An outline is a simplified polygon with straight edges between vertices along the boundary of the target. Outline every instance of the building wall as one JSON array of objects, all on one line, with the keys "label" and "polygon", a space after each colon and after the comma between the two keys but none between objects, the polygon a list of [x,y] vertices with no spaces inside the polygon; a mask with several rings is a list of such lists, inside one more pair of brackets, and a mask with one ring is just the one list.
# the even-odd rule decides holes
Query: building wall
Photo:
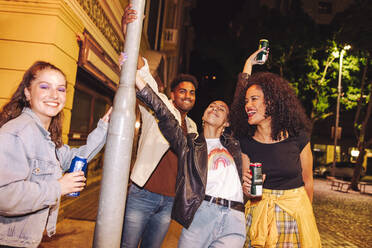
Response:
[{"label": "building wall", "polygon": [[[57,66],[65,73],[67,81],[67,101],[64,109],[63,142],[72,146],[84,144],[86,137],[85,133],[79,132],[80,116],[84,113],[81,109],[84,94],[90,96],[91,107],[86,110],[90,111],[89,122],[81,125],[89,125],[89,129],[94,128],[97,117],[97,111],[104,111],[103,107],[96,108],[98,100],[112,103],[114,93],[119,82],[120,71],[118,63],[119,53],[123,51],[124,39],[121,33],[121,18],[129,0],[26,0],[18,1],[0,0],[0,108],[8,101],[18,86],[25,71],[37,60],[47,61]],[[181,26],[183,7],[183,0],[159,0],[168,15],[145,21],[141,39],[140,53],[147,55],[151,71],[155,75],[162,75],[163,82],[165,89],[178,72],[181,34],[178,30]],[[166,37],[160,28],[158,37],[159,47],[153,51],[147,35],[148,22],[158,22],[160,27],[168,27],[175,35],[174,39],[163,41]],[[97,155],[88,165],[87,186],[101,180],[103,155]],[[78,199],[62,198],[59,214],[59,221],[68,216]],[[139,127],[135,130],[134,147],[137,143]],[[160,64],[163,59],[163,68],[161,72],[157,68]],[[146,9],[150,6],[152,0],[147,0]],[[132,159],[135,160],[136,148],[132,153]],[[172,10],[167,10],[172,5]]]},{"label": "building wall", "polygon": [[[64,0],[16,1],[8,1],[0,0],[0,51],[2,55],[0,59],[0,76],[3,81],[0,86],[0,107],[9,100],[21,80],[23,74],[35,60],[44,60],[50,62],[63,70],[68,81],[67,102],[64,110],[65,118],[63,129],[63,140],[67,143],[73,102],[74,90],[79,59],[79,55],[83,33],[88,32],[97,42],[106,58],[117,66],[118,57],[124,41],[120,29],[120,22],[123,10],[119,2],[114,0],[109,1],[85,0]],[[102,75],[106,75],[114,84],[118,84],[119,78],[119,69],[114,70],[101,58],[90,53],[88,62],[94,66]]]},{"label": "building wall", "polygon": [[[0,87],[0,108],[8,101],[18,86],[25,71],[37,60],[47,61],[55,65],[65,73],[67,82],[67,98],[64,110],[63,137],[63,142],[72,146],[85,144],[86,136],[71,131],[72,118],[75,92],[77,88],[77,78],[82,70],[86,71],[91,75],[91,79],[88,83],[88,89],[93,89],[93,95],[108,98],[106,109],[111,102],[119,79],[120,72],[117,61],[120,52],[123,48],[124,41],[120,25],[123,8],[118,0],[38,0],[8,1],[0,0],[0,76],[1,80]],[[89,164],[88,179],[88,185],[100,179],[102,164],[102,157],[98,156]],[[89,117],[89,131],[96,126],[90,123],[98,118]],[[95,88],[89,86],[91,82],[95,82]],[[86,49],[89,41],[91,46]],[[86,38],[89,33],[91,39]],[[104,112],[101,106],[100,112]],[[74,111],[79,112],[79,108]]]},{"label": "building wall", "polygon": [[36,4],[30,1],[6,1],[0,0],[0,52],[2,55],[0,58],[0,77],[2,80],[0,87],[0,103],[1,107],[10,97],[15,90],[22,78],[24,71],[28,69],[31,64],[37,60],[44,60],[50,62],[63,70],[66,74],[68,85],[67,100],[64,112],[65,116],[64,130],[63,128],[64,141],[66,141],[69,128],[70,111],[72,107],[75,80],[77,67],[76,64],[79,53],[79,48],[76,38],[76,34],[83,31],[83,26],[78,17],[74,15],[64,1],[52,0],[44,1],[40,1]]},{"label": "building wall", "polygon": [[[0,0],[0,76],[2,80],[0,84],[0,108],[8,101],[18,86],[25,71],[37,60],[47,61],[59,67],[66,75],[67,83],[67,101],[64,109],[63,142],[73,146],[85,143],[86,134],[70,129],[76,127],[76,123],[79,116],[79,102],[83,93],[89,93],[92,100],[90,117],[87,124],[90,130],[95,127],[96,115],[94,104],[95,99],[102,99],[111,104],[119,81],[120,71],[118,63],[119,55],[124,46],[124,38],[121,32],[121,18],[129,0],[28,0],[18,1]],[[163,86],[167,88],[171,80],[178,74],[180,38],[182,34],[178,31],[182,26],[183,0],[154,0],[159,10],[163,9],[159,16],[145,20],[140,49],[141,54],[146,54],[154,76],[160,75],[164,81]],[[155,49],[149,48],[154,46],[149,42],[148,33],[149,22],[158,24],[156,41],[159,45]],[[100,178],[101,157],[97,157],[89,167],[93,174]],[[174,35],[173,39],[168,39],[163,30],[170,30]],[[146,10],[153,1],[146,0]],[[79,96],[79,101],[74,104],[74,96]],[[162,73],[158,68],[161,63],[163,59]],[[88,184],[92,181],[88,171]],[[104,111],[101,106],[97,111]],[[75,118],[71,118],[74,114]]]},{"label": "building wall", "polygon": [[[90,108],[91,116],[86,124],[90,128],[85,132],[80,132],[76,127],[80,124],[78,119],[81,106],[74,104],[74,95],[79,97],[86,92],[93,100],[100,98],[111,104],[119,81],[120,71],[118,64],[119,55],[124,46],[124,38],[121,32],[121,18],[129,0],[28,0],[18,1],[0,0],[0,65],[0,108],[8,101],[18,86],[25,71],[37,60],[47,61],[59,67],[66,75],[67,83],[67,101],[64,109],[63,142],[73,146],[84,144],[88,131],[95,127],[96,116],[94,102]],[[146,55],[154,77],[162,80],[160,88],[169,93],[169,84],[179,72],[181,39],[182,35],[182,23],[185,3],[190,0],[146,0],[146,12],[152,3],[159,14],[152,17],[146,16],[142,33],[140,51],[142,55]],[[97,158],[90,167],[95,169],[91,174],[100,175],[99,167],[100,158]],[[151,44],[148,33],[150,27],[156,27],[157,36],[151,40],[157,44]],[[97,111],[103,111],[101,106]],[[92,181],[88,177],[88,184]]]}]

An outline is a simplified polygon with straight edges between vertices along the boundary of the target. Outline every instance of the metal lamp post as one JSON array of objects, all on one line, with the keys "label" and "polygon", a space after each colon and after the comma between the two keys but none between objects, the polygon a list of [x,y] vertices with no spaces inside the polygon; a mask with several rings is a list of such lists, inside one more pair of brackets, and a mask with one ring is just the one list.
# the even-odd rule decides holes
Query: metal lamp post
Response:
[{"label": "metal lamp post", "polygon": [[336,116],[334,132],[334,155],[332,167],[331,171],[331,175],[334,177],[335,176],[336,156],[336,151],[338,135],[339,120],[340,104],[340,100],[342,88],[341,84],[342,74],[343,57],[346,50],[348,50],[352,47],[350,45],[346,45],[341,51],[340,53],[339,68],[338,87],[337,102],[336,112]]},{"label": "metal lamp post", "polygon": [[138,13],[138,19],[128,25],[124,51],[128,56],[123,65],[121,71],[120,83],[114,98],[113,110],[109,125],[107,140],[104,156],[104,162],[97,219],[95,227],[93,245],[94,248],[119,248],[121,245],[121,241],[123,221],[127,191],[132,148],[134,133],[135,117],[135,103],[136,99],[135,92],[135,80],[137,68],[137,62],[141,39],[143,18],[145,0],[132,1],[133,7]]}]

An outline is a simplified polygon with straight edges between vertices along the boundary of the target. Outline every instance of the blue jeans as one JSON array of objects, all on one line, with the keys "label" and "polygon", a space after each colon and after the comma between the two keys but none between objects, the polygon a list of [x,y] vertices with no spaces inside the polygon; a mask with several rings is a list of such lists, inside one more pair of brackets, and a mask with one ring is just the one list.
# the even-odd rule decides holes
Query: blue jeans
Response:
[{"label": "blue jeans", "polygon": [[198,209],[189,228],[187,229],[183,228],[181,236],[179,240],[178,247],[187,248],[202,248],[211,247],[215,248],[220,247],[239,248],[243,247],[246,238],[245,219],[244,213],[237,210],[234,210],[229,208],[205,201],[204,200]]},{"label": "blue jeans", "polygon": [[148,190],[140,188],[134,184],[132,184],[129,189],[125,213],[123,231],[122,235],[121,248],[137,248],[139,243],[142,242],[140,247],[149,248],[153,247],[157,248],[161,247],[162,242],[167,232],[170,223],[172,206],[173,206],[174,197],[170,197],[150,192]]}]

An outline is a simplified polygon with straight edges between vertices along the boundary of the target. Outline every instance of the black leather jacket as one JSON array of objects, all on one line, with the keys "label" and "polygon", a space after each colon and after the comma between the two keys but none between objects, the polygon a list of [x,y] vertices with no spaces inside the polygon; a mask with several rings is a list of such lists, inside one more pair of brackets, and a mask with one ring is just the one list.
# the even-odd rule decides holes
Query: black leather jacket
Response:
[{"label": "black leather jacket", "polygon": [[[171,217],[187,229],[189,227],[197,210],[204,199],[207,181],[207,172],[208,154],[206,141],[203,135],[191,134],[185,136],[178,122],[159,97],[154,93],[150,87],[146,86],[145,88],[137,92],[137,97],[141,100],[153,110],[158,121],[159,127],[164,136],[169,142],[171,147],[178,156],[178,171],[176,183],[176,194]],[[222,144],[230,153],[233,157],[239,174],[240,179],[242,182],[242,162],[240,145],[238,141],[229,135],[223,134],[220,138]]]}]

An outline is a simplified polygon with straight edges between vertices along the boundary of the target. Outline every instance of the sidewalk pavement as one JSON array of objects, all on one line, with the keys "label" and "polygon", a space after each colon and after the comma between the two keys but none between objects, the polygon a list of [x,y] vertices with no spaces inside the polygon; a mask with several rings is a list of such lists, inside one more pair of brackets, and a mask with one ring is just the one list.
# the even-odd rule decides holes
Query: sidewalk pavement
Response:
[{"label": "sidewalk pavement", "polygon": [[[62,203],[64,211],[60,215],[64,219],[57,224],[57,233],[50,238],[45,233],[39,248],[63,248],[67,247],[72,248],[92,248],[96,216],[98,211],[99,191],[100,189],[99,184],[95,184],[84,190],[78,198],[66,198]],[[183,227],[176,222],[172,221],[168,232],[163,243],[162,248],[177,247],[178,239]]]},{"label": "sidewalk pavement", "polygon": [[314,182],[314,196],[313,207],[315,216],[323,247],[330,248],[337,247],[358,248],[356,247],[365,248],[372,247],[372,187],[370,184],[366,190],[366,194],[362,194],[358,192],[351,190],[347,193],[331,190],[330,181],[317,179]]},{"label": "sidewalk pavement", "polygon": [[[351,248],[364,247],[372,247],[372,185],[366,186],[366,194],[362,194],[351,190],[347,193],[344,193],[332,190],[328,182],[322,179],[314,179],[314,201],[313,206],[322,242],[323,248],[347,247]],[[45,235],[39,248],[87,248],[92,247],[96,214],[98,207],[99,185],[95,185],[82,192],[80,197],[72,200],[76,201],[72,206],[71,199],[62,204],[68,204],[63,214],[64,219],[57,224],[57,234],[50,238]],[[178,240],[182,227],[177,223],[172,221],[171,225],[161,248],[170,248],[177,247]]]}]

